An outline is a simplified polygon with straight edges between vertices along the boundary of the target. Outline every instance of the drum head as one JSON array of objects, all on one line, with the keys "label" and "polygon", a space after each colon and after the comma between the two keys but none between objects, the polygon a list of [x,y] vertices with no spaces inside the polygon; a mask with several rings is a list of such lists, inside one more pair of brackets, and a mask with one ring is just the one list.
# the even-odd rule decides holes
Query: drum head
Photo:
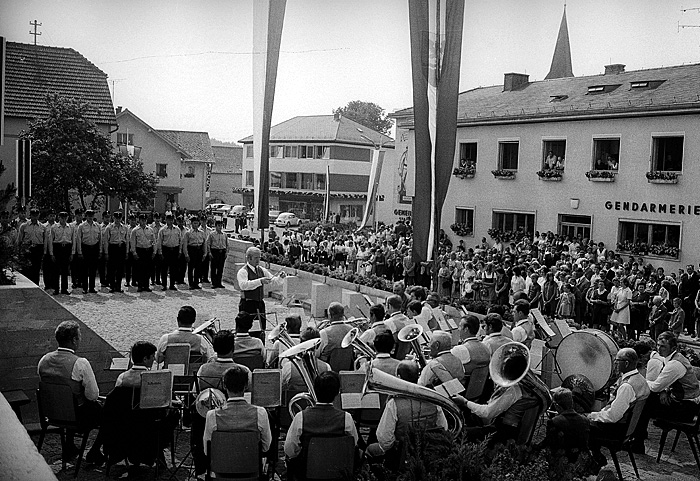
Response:
[{"label": "drum head", "polygon": [[605,342],[595,335],[588,332],[577,331],[562,339],[555,355],[555,359],[561,371],[559,375],[562,380],[572,375],[579,374],[585,375],[591,382],[595,391],[603,388],[611,376],[612,370],[612,360],[609,349]]}]

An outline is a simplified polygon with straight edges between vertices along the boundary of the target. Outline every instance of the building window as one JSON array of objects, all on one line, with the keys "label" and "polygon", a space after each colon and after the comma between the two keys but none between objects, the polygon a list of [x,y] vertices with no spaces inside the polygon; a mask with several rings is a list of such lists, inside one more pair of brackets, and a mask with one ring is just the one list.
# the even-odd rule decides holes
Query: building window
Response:
[{"label": "building window", "polygon": [[274,145],[270,147],[270,158],[283,158],[284,156],[284,146],[280,146]]},{"label": "building window", "polygon": [[517,241],[521,235],[525,235],[530,239],[534,237],[535,223],[535,215],[532,213],[508,212],[501,212],[493,211],[492,228],[498,231],[497,233],[510,241],[513,240]]},{"label": "building window", "polygon": [[518,140],[513,142],[499,142],[499,169],[504,170],[512,170],[517,171],[518,167],[518,156],[519,144]]},{"label": "building window", "polygon": [[301,189],[306,190],[313,190],[314,184],[313,179],[313,175],[315,174],[307,173],[302,173],[301,176]]},{"label": "building window", "polygon": [[652,167],[651,171],[671,171],[678,172],[682,171],[683,149],[684,138],[681,136],[666,136],[662,137],[653,137]]},{"label": "building window", "polygon": [[458,236],[473,236],[474,232],[474,208],[469,208],[457,207],[455,210],[455,223],[450,227]]},{"label": "building window", "polygon": [[194,178],[195,176],[195,170],[194,166],[187,166],[187,171],[184,175],[184,177],[190,178]]},{"label": "building window", "polygon": [[167,164],[161,164],[157,163],[156,166],[156,173],[157,177],[164,178],[168,177],[167,176]]},{"label": "building window", "polygon": [[639,255],[654,255],[664,257],[678,258],[680,243],[680,224],[668,224],[652,223],[632,221],[620,221],[619,225],[617,250]]},{"label": "building window", "polygon": [[280,172],[270,172],[270,188],[281,188],[282,186],[282,173]]},{"label": "building window", "polygon": [[326,186],[326,175],[324,174],[315,174],[316,178],[316,186],[315,190],[325,190]]},{"label": "building window", "polygon": [[591,216],[571,215],[559,214],[559,226],[558,233],[563,236],[567,236],[571,239],[577,238],[582,239],[590,239],[591,229],[591,223],[592,219]]},{"label": "building window", "polygon": [[134,134],[121,133],[117,133],[117,144],[120,145],[134,145],[133,139],[134,135]]},{"label": "building window", "polygon": [[547,140],[543,142],[543,169],[554,169],[563,170],[564,166],[566,149],[566,140]]},{"label": "building window", "polygon": [[351,218],[361,219],[364,213],[364,205],[350,204],[352,205],[340,205],[340,211],[341,217],[346,219]]},{"label": "building window", "polygon": [[477,142],[467,142],[465,143],[459,143],[459,163],[458,167],[466,168],[469,167],[475,167],[477,160]]},{"label": "building window", "polygon": [[298,180],[299,175],[296,173],[285,173],[284,176],[284,183],[283,187],[285,188],[292,189],[299,189]]},{"label": "building window", "polygon": [[249,170],[247,171],[246,172],[246,186],[253,186],[254,184],[254,172]]},{"label": "building window", "polygon": [[246,145],[246,157],[248,158],[252,158],[253,156],[253,146],[252,144],[250,145]]},{"label": "building window", "polygon": [[284,145],[284,157],[289,158],[296,158],[297,156],[297,146],[286,145],[285,147]]},{"label": "building window", "polygon": [[617,172],[619,168],[620,148],[620,138],[606,138],[604,139],[594,139],[593,152],[593,170],[611,170]]}]

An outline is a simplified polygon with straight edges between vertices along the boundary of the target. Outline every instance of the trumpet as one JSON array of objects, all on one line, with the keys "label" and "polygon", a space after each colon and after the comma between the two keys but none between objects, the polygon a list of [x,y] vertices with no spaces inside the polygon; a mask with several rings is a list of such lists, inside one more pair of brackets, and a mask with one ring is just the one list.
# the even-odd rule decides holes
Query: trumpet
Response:
[{"label": "trumpet", "polygon": [[448,421],[449,431],[455,435],[459,434],[464,424],[464,419],[460,409],[452,400],[442,395],[431,389],[414,384],[383,372],[376,368],[372,368],[370,364],[367,370],[363,393],[372,392],[411,399],[433,404],[440,406],[445,414],[449,417]]},{"label": "trumpet", "polygon": [[419,342],[418,338],[423,335],[424,330],[422,326],[418,324],[410,324],[403,327],[398,334],[398,340],[402,342],[406,342],[410,344],[416,356],[416,358],[421,368],[425,367],[427,363],[426,359]]},{"label": "trumpet", "polygon": [[372,360],[376,358],[376,351],[365,342],[360,339],[360,331],[357,327],[353,327],[344,337],[341,343],[341,348],[346,348],[352,345],[355,349],[361,353],[361,356],[356,360],[355,369],[359,369],[359,363],[360,359],[365,358]]},{"label": "trumpet", "polygon": [[220,320],[215,317],[207,321],[202,324],[193,330],[193,334],[200,334],[206,339],[213,345],[213,339],[220,329]]},{"label": "trumpet", "polygon": [[295,346],[295,344],[289,335],[286,328],[286,322],[282,321],[269,333],[267,337],[269,341],[273,343],[278,340],[287,350]]},{"label": "trumpet", "polygon": [[318,375],[318,372],[315,361],[315,350],[320,342],[320,338],[315,338],[301,343],[288,349],[279,355],[280,359],[289,359],[300,374],[306,385],[308,392],[297,393],[288,403],[288,409],[289,413],[292,418],[299,412],[309,405],[316,405],[317,399],[313,385],[315,379]]}]

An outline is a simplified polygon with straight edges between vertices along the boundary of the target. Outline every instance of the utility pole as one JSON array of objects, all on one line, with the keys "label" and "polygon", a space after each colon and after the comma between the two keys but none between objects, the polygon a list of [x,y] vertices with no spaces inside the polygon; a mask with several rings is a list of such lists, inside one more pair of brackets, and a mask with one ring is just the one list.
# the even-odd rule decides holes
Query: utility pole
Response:
[{"label": "utility pole", "polygon": [[36,19],[32,22],[29,22],[30,26],[34,26],[34,31],[29,31],[30,35],[34,35],[34,44],[36,47],[37,43],[37,36],[41,36],[42,34],[41,32],[37,32],[37,28],[38,26],[42,26],[42,23],[38,23]]}]

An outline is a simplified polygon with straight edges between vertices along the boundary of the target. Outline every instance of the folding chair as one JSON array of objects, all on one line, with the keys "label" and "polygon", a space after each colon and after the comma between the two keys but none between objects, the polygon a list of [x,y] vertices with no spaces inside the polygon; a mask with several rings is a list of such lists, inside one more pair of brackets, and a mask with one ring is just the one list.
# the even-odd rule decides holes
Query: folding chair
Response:
[{"label": "folding chair", "polygon": [[617,453],[623,449],[627,451],[629,457],[637,478],[639,478],[639,474],[634,456],[629,441],[637,425],[639,418],[646,403],[647,398],[636,401],[632,403],[625,414],[627,427],[624,436],[613,438],[605,438],[599,439],[600,445],[607,448],[610,453],[617,471],[618,478],[623,481],[623,478],[618,460]]},{"label": "folding chair", "polygon": [[531,443],[537,422],[543,410],[540,406],[535,406],[525,411],[521,420],[518,433],[516,440],[516,445],[528,445]]},{"label": "folding chair", "polygon": [[664,447],[668,433],[673,430],[676,430],[676,435],[671,450],[673,452],[677,446],[681,433],[685,433],[699,469],[700,469],[700,441],[699,437],[700,429],[700,406],[698,413],[694,421],[690,422],[674,421],[668,420],[661,418],[657,418],[654,423],[657,426],[662,429],[658,454],[656,462],[659,463]]},{"label": "folding chair", "polygon": [[212,432],[212,437],[207,446],[208,459],[207,480],[211,480],[213,472],[216,478],[234,478],[240,481],[258,481],[261,468],[260,445],[260,434],[256,431],[217,431]]},{"label": "folding chair", "polygon": [[353,436],[342,435],[344,436],[324,437],[311,437],[308,442],[306,457],[305,476],[306,481],[328,481],[352,479],[354,465],[355,447]]},{"label": "folding chair", "polygon": [[78,403],[70,387],[65,384],[56,384],[44,382],[40,382],[39,387],[36,392],[41,430],[38,446],[40,452],[46,434],[51,426],[59,428],[62,451],[62,470],[66,470],[66,459],[65,455],[66,445],[66,431],[72,431],[83,435],[74,476],[76,478],[80,469],[87,440],[92,429],[98,426],[85,426],[80,424],[78,418]]}]

